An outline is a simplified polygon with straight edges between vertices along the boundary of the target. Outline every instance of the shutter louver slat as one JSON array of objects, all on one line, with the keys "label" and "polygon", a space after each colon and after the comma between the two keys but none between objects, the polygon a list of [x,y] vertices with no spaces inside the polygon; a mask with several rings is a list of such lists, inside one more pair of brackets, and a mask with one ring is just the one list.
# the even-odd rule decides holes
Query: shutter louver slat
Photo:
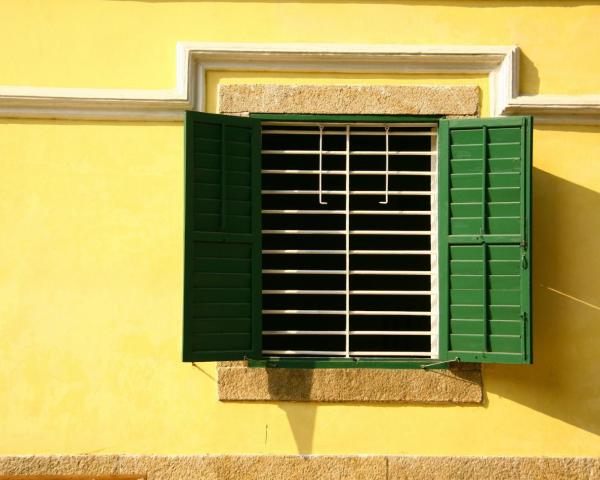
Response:
[{"label": "shutter louver slat", "polygon": [[507,118],[440,121],[440,283],[441,348],[442,356],[449,360],[507,363],[531,363],[531,291],[530,239],[531,118],[514,117]]},{"label": "shutter louver slat", "polygon": [[233,360],[259,356],[260,348],[261,288],[260,183],[260,122],[254,119],[192,112],[187,112],[185,121],[186,145],[185,240],[184,289],[184,361]]}]

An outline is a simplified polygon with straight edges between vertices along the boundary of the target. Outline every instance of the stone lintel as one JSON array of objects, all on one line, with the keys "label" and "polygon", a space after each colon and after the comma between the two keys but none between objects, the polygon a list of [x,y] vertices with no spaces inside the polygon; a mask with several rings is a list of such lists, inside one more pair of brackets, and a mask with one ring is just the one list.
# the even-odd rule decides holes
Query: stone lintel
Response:
[{"label": "stone lintel", "polygon": [[245,112],[295,114],[322,114],[433,115],[476,116],[479,111],[479,87],[472,86],[385,85],[381,86],[345,85],[287,85],[265,84],[224,84],[219,86],[219,109],[221,113],[240,113]]}]

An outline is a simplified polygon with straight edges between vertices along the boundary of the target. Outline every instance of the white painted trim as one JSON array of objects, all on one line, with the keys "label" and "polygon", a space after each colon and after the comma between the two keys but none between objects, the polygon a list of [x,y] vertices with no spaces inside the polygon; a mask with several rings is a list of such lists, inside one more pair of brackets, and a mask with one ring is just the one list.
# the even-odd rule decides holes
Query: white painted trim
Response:
[{"label": "white painted trim", "polygon": [[464,74],[483,73],[489,76],[490,88],[491,116],[514,115],[535,115],[537,123],[600,124],[600,95],[543,95],[519,96],[519,51],[517,46],[408,46],[386,45],[299,44],[206,43],[182,42],[177,44],[176,87],[170,90],[81,89],[0,86],[0,118],[39,118],[135,121],[181,121],[186,109],[203,110],[205,106],[205,73],[211,70],[276,71],[378,73],[392,72],[401,73]]}]

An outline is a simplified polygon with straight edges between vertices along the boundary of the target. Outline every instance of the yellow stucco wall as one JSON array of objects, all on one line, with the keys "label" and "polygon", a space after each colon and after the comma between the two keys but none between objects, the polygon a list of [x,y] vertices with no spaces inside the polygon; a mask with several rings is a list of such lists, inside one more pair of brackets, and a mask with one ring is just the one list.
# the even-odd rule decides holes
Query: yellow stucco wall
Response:
[{"label": "yellow stucco wall", "polygon": [[[486,401],[483,406],[352,405],[219,403],[216,399],[215,364],[193,366],[180,362],[183,234],[183,133],[181,123],[126,123],[16,120],[0,120],[0,199],[0,454],[51,453],[357,453],[447,455],[594,455],[600,454],[600,368],[597,357],[600,328],[600,214],[600,127],[537,126],[534,135],[534,366],[485,366]],[[75,87],[171,88],[174,84],[175,44],[177,40],[440,44],[516,44],[523,49],[521,90],[527,93],[580,94],[600,91],[597,29],[600,8],[589,2],[458,2],[435,1],[383,2],[244,2],[77,0],[0,2],[3,27],[0,31],[0,84]],[[484,114],[488,108],[487,80],[483,76],[437,77],[360,76],[262,73],[214,72],[207,79],[208,107],[214,111],[217,84],[247,81],[284,82],[475,84],[481,86]]]}]

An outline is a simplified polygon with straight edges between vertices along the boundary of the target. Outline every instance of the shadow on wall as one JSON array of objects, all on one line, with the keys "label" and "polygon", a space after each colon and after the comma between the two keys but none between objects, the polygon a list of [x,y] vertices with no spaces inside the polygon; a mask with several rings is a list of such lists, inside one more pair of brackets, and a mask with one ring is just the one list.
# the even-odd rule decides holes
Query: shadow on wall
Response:
[{"label": "shadow on wall", "polygon": [[520,64],[519,69],[520,85],[527,85],[527,90],[520,91],[519,95],[534,95],[539,93],[540,81],[539,73],[537,68],[532,60],[520,50],[519,58]]},{"label": "shadow on wall", "polygon": [[486,391],[507,398],[590,432],[600,435],[600,364],[598,355],[600,332],[600,194],[534,168],[533,179],[533,341],[534,364],[529,366],[490,365],[483,368]]},{"label": "shadow on wall", "polygon": [[[509,399],[587,431],[600,435],[600,364],[598,360],[598,341],[600,330],[600,194],[534,168],[533,177],[533,234],[534,365],[484,365],[484,385],[487,392]],[[299,454],[312,453],[313,435],[318,407],[323,404],[304,402],[277,402],[278,407],[285,411]],[[310,375],[298,375],[295,381],[295,391],[305,393],[308,399],[312,383]],[[271,393],[276,394],[281,382],[274,379],[268,383]],[[405,408],[406,404],[384,404],[385,408]],[[428,408],[457,408],[449,405],[435,405]],[[483,408],[480,405],[459,408]]]},{"label": "shadow on wall", "polygon": [[[277,402],[277,406],[285,412],[289,424],[299,453],[302,454],[308,454],[312,453],[313,441],[317,410],[319,403],[311,402]],[[286,390],[291,390],[300,398],[310,398],[311,390],[313,383],[311,370],[298,370],[289,372],[286,376],[286,382],[282,382],[280,376],[281,372],[273,369],[266,369],[269,393],[275,398],[281,397],[280,388],[287,383]]]}]

